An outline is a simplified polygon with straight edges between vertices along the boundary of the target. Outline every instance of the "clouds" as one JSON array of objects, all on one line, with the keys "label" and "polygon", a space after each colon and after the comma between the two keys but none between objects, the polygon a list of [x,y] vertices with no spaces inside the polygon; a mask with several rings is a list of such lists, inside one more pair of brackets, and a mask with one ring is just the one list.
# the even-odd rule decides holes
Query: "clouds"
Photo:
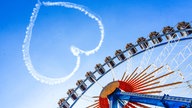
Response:
[{"label": "clouds", "polygon": [[[67,2],[42,2],[42,4],[39,0],[38,2],[33,10],[32,15],[30,18],[30,22],[26,30],[26,33],[24,41],[22,48],[23,54],[23,58],[26,66],[30,74],[37,80],[43,83],[49,84],[52,85],[62,83],[66,81],[72,77],[76,72],[78,69],[80,65],[80,54],[84,54],[88,56],[89,55],[93,54],[99,50],[103,42],[104,36],[104,27],[100,19],[93,14],[88,11],[81,6],[79,5]],[[76,58],[76,65],[70,74],[64,77],[58,78],[52,78],[44,76],[38,73],[36,69],[34,67],[31,60],[29,50],[30,45],[30,41],[32,37],[32,34],[33,28],[35,24],[36,19],[41,6],[49,6],[47,7],[54,6],[59,6],[67,8],[72,8],[78,10],[83,13],[87,16],[93,20],[95,20],[97,23],[101,34],[100,37],[101,37],[99,42],[97,46],[94,49],[86,51],[82,50],[75,46],[72,46],[70,47],[71,51]]]}]

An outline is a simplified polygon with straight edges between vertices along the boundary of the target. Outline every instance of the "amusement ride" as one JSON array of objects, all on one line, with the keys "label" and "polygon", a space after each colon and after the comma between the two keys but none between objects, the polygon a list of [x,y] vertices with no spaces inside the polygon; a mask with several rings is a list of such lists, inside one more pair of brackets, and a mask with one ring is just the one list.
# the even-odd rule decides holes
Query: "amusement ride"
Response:
[{"label": "amusement ride", "polygon": [[[92,92],[91,88],[97,85],[101,87],[98,95],[88,96],[94,101],[90,101],[90,104],[86,104],[88,108],[145,108],[154,107],[177,108],[192,108],[192,87],[191,83],[192,79],[192,39],[192,33],[191,22],[183,22],[179,22],[179,23],[172,27],[170,26],[166,26],[160,32],[155,31],[151,32],[147,37],[141,37],[137,39],[136,43],[127,43],[124,50],[119,49],[115,51],[115,56],[111,57],[110,55],[106,57],[103,64],[99,63],[95,65],[95,69],[93,71],[89,71],[85,74],[85,78],[77,80],[76,87],[68,90],[66,98],[61,98],[58,103],[59,108],[72,108],[79,101],[86,97],[86,92]],[[112,75],[112,80],[105,80],[108,78],[104,76],[110,76],[110,72]],[[126,68],[124,72],[121,71],[123,67]],[[121,78],[115,78],[119,75],[121,75]],[[117,70],[121,70],[117,72]]]}]

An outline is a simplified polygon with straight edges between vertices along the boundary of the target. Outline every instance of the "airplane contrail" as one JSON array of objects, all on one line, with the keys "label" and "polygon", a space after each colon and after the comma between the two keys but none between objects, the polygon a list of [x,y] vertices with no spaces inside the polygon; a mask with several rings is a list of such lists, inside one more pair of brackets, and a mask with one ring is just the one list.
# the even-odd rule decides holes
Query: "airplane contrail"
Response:
[{"label": "airplane contrail", "polygon": [[[22,46],[23,58],[26,66],[30,74],[37,80],[43,83],[52,85],[57,84],[63,83],[64,82],[71,78],[76,72],[78,69],[80,65],[80,54],[84,54],[88,56],[88,55],[93,54],[99,50],[103,42],[104,36],[104,27],[100,19],[93,14],[86,10],[81,6],[73,3],[65,2],[42,2],[42,3],[38,0],[38,2],[33,10],[32,15],[30,18],[30,22],[27,28],[26,29],[26,33],[24,41]],[[35,24],[36,19],[38,15],[38,13],[40,9],[41,5],[48,6],[61,6],[63,7],[76,9],[82,12],[90,18],[96,21],[99,27],[99,29],[101,34],[101,38],[97,47],[91,50],[86,51],[82,50],[77,47],[73,46],[71,46],[71,51],[76,58],[77,58],[76,65],[73,70],[70,74],[64,77],[58,78],[52,78],[45,76],[42,75],[36,71],[33,65],[31,60],[29,51],[30,43],[30,42],[32,35],[33,28]]]}]

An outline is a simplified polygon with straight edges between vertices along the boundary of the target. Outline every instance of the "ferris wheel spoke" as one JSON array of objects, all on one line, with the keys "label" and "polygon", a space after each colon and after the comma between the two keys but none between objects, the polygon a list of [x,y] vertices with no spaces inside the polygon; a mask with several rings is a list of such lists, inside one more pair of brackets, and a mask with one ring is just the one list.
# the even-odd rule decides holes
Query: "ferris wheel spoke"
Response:
[{"label": "ferris wheel spoke", "polygon": [[[126,78],[126,72],[128,71],[125,71],[121,79],[123,82],[124,78]],[[128,75],[127,74],[127,76],[128,76]]]},{"label": "ferris wheel spoke", "polygon": [[[186,80],[191,79],[192,73],[192,61],[191,63],[187,63],[189,64],[183,66],[183,64],[180,68],[184,69],[183,70],[183,72],[187,72],[189,73],[184,73],[182,74],[184,78],[184,80]],[[192,85],[190,81],[191,80],[187,81],[190,83],[188,85],[192,87]]]},{"label": "ferris wheel spoke", "polygon": [[188,64],[187,64],[185,68],[184,67],[184,71],[188,71],[187,70],[190,72],[189,75],[192,75],[192,62]]},{"label": "ferris wheel spoke", "polygon": [[127,73],[131,73],[133,69],[133,65],[134,63],[132,59],[133,58],[129,58],[126,62],[127,67],[126,65],[126,67]]},{"label": "ferris wheel spoke", "polygon": [[[169,87],[161,89],[161,91],[164,91],[162,93],[164,94],[165,93],[169,94],[170,92],[171,91],[175,89],[176,89],[180,90],[179,89],[183,90],[183,89],[188,87],[186,86],[181,86],[179,87]],[[159,93],[158,95],[160,95]]]},{"label": "ferris wheel spoke", "polygon": [[175,44],[174,42],[174,46],[172,42],[171,44],[170,42],[166,45],[165,46],[162,51],[161,51],[159,55],[155,60],[154,64],[159,65],[161,66],[163,63],[164,65],[164,63],[168,58],[171,54],[177,45],[179,41],[178,40]]},{"label": "ferris wheel spoke", "polygon": [[96,99],[100,97],[98,96],[94,96],[90,98],[96,98]]},{"label": "ferris wheel spoke", "polygon": [[138,73],[135,72],[138,70],[138,66],[131,74],[129,77],[127,74],[127,78],[126,76],[125,81],[128,81],[133,78],[134,75]]},{"label": "ferris wheel spoke", "polygon": [[151,65],[150,65],[141,72],[137,75],[136,74],[135,78],[133,78],[128,82],[133,83],[140,81],[141,78],[145,75],[146,75],[146,70],[150,68]]},{"label": "ferris wheel spoke", "polygon": [[[163,66],[159,68],[146,75],[139,81],[135,83],[134,82],[134,86],[136,86],[136,88],[141,88],[146,87],[160,83],[159,81],[152,83],[151,79],[155,77],[153,74],[159,71]],[[149,80],[150,80],[150,81],[149,82]],[[147,83],[147,81],[148,81],[148,82]],[[141,86],[138,86],[139,85]]]},{"label": "ferris wheel spoke", "polygon": [[192,40],[191,42],[186,45],[188,46],[186,46],[174,57],[170,63],[171,66],[174,66],[174,69],[176,69],[189,58],[192,54],[192,49],[191,51],[192,47]]},{"label": "ferris wheel spoke", "polygon": [[[82,94],[82,98],[93,100],[97,100],[98,99],[97,96],[92,97],[94,96],[89,96],[84,94],[83,96]],[[79,93],[79,95],[80,95],[80,94]]]},{"label": "ferris wheel spoke", "polygon": [[112,77],[114,82],[116,80],[116,76],[114,68],[111,66],[110,66]]},{"label": "ferris wheel spoke", "polygon": [[148,51],[145,51],[142,58],[139,66],[144,67],[148,66],[150,60],[154,49],[153,45],[154,47],[154,45],[150,40],[149,45],[150,46],[152,46],[152,48],[150,49],[148,49],[149,47],[146,49]]},{"label": "ferris wheel spoke", "polygon": [[83,97],[82,96],[82,100],[86,101],[87,102],[94,103],[94,100],[87,99]]},{"label": "ferris wheel spoke", "polygon": [[87,108],[94,108],[98,107],[98,103],[95,103],[91,105],[86,107]]},{"label": "ferris wheel spoke", "polygon": [[175,85],[181,84],[183,82],[173,82],[175,83],[171,83],[157,86],[153,87],[145,88],[136,90],[133,92],[138,92],[142,91],[151,90],[155,89],[162,88]]},{"label": "ferris wheel spoke", "polygon": [[[171,86],[172,87],[162,88],[161,91],[163,91],[166,92],[168,95],[172,90],[175,90],[175,89],[181,89],[182,91],[186,91],[186,89],[192,89],[190,87],[192,87],[189,83],[190,81],[192,81],[192,80],[184,81],[180,85],[177,85],[173,87]],[[190,93],[192,90],[190,90],[190,91],[188,90]],[[185,94],[187,94],[186,92]],[[185,90],[184,89],[185,89]]]},{"label": "ferris wheel spoke", "polygon": [[102,88],[104,88],[97,80],[93,79],[96,84]]}]

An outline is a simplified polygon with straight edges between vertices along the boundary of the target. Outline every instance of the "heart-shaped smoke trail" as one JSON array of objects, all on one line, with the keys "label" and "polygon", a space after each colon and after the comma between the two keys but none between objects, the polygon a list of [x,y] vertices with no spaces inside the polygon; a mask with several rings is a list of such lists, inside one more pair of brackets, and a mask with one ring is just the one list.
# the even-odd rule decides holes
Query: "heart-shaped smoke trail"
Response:
[{"label": "heart-shaped smoke trail", "polygon": [[[84,54],[88,56],[88,55],[93,54],[99,50],[102,44],[104,37],[104,28],[102,23],[100,19],[93,14],[89,12],[89,11],[85,9],[81,6],[73,3],[65,2],[42,2],[42,4],[39,0],[38,2],[33,10],[32,15],[30,18],[30,22],[27,28],[26,29],[26,33],[24,41],[22,48],[23,54],[23,58],[26,66],[30,74],[37,80],[43,83],[44,83],[52,85],[62,83],[69,79],[75,74],[78,69],[80,65],[80,54]],[[90,18],[96,21],[99,27],[99,28],[101,35],[100,35],[101,37],[98,45],[94,49],[87,51],[82,50],[74,46],[71,46],[71,52],[72,52],[75,57],[76,55],[77,62],[76,60],[76,65],[70,74],[64,77],[58,78],[52,78],[45,76],[42,75],[36,71],[33,65],[31,60],[29,51],[30,43],[30,42],[32,35],[33,28],[35,24],[36,19],[38,15],[39,10],[42,5],[45,6],[59,6],[67,8],[72,8],[78,10],[83,13]]]}]

